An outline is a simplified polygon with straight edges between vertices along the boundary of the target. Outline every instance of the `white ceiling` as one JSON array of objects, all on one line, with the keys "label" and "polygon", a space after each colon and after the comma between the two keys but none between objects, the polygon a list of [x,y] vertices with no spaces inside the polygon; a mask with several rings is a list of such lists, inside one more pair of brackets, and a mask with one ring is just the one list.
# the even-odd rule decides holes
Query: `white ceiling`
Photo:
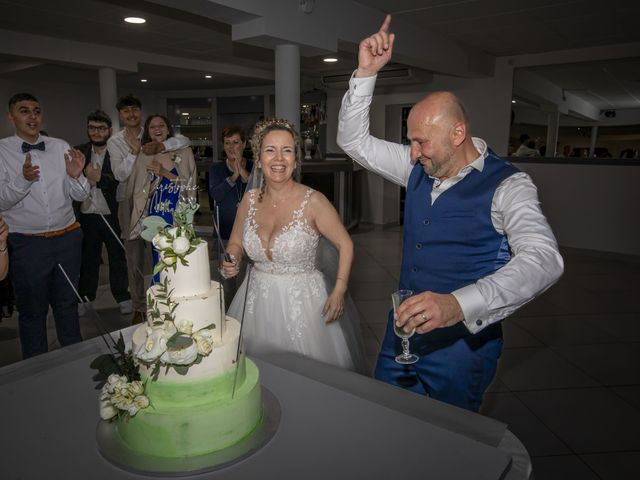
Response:
[{"label": "white ceiling", "polygon": [[[640,1],[556,0],[356,0],[360,4],[393,14],[396,19],[411,23],[418,28],[437,33],[465,47],[496,56],[516,57],[577,48],[606,47],[640,41],[640,29],[636,26],[640,15]],[[173,8],[142,0],[0,0],[0,30],[33,34],[60,39],[103,45],[198,61],[198,66],[225,64],[272,72],[274,55],[271,49],[231,41],[231,25],[181,10],[182,2],[176,1]],[[635,57],[568,64],[530,66],[526,68],[602,109],[640,108],[640,50]],[[210,71],[204,68],[164,67],[142,61],[136,71],[118,71],[118,81],[121,86],[139,85],[140,78],[149,78],[145,88],[167,90],[212,89],[271,84],[270,79]],[[0,77],[16,79],[38,77],[80,82],[97,82],[96,66],[85,66],[29,56],[0,54]],[[319,57],[302,58],[302,74],[313,77],[329,71],[349,71],[357,61],[352,50],[337,53],[341,61],[337,64],[324,64]],[[148,19],[143,26],[124,24],[122,18],[136,13]],[[204,73],[215,73],[214,79],[204,80]]]}]

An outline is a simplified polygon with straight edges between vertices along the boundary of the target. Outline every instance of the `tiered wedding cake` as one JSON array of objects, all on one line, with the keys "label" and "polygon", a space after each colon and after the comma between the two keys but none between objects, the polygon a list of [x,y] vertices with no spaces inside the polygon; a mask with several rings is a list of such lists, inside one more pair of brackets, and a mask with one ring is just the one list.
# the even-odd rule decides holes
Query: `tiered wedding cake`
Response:
[{"label": "tiered wedding cake", "polygon": [[[102,407],[113,408],[117,432],[124,444],[132,450],[147,455],[163,457],[189,457],[207,454],[233,445],[251,433],[260,422],[262,414],[261,393],[258,368],[240,352],[237,363],[240,322],[224,315],[222,285],[210,279],[207,243],[174,228],[160,231],[153,239],[164,265],[160,272],[160,282],[148,290],[148,321],[133,332],[132,353],[139,366],[140,382],[126,383],[132,387],[117,389],[118,377],[112,375],[103,389]],[[124,416],[121,397],[129,395],[131,407],[124,404]]]}]

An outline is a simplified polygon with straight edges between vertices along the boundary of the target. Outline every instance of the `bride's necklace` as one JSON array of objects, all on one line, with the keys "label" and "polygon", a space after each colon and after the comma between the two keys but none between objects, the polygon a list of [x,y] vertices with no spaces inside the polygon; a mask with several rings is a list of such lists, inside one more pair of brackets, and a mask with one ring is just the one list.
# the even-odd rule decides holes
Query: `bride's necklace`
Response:
[{"label": "bride's necklace", "polygon": [[271,193],[272,192],[268,191],[269,195],[269,202],[273,208],[278,208],[279,203],[281,205],[293,196],[293,194],[285,196],[282,198],[277,200],[273,198]]}]

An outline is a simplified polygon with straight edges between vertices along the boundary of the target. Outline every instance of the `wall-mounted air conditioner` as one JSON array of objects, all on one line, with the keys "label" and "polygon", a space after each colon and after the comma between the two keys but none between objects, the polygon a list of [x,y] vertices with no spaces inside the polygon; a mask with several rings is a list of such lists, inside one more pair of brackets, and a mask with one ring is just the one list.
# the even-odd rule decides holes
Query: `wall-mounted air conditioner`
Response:
[{"label": "wall-mounted air conditioner", "polygon": [[[412,67],[396,66],[397,67],[384,68],[379,72],[377,77],[376,86],[386,86],[430,83],[433,74],[424,70],[418,69]],[[322,75],[321,79],[324,86],[330,88],[334,88],[347,89],[352,72],[347,73],[333,74]]]}]

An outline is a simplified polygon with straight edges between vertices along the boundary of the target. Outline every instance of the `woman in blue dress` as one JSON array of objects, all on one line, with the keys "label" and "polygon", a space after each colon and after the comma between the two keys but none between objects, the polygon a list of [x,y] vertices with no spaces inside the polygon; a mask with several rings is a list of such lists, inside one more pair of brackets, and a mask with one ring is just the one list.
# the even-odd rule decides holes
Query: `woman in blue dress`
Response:
[{"label": "woman in blue dress", "polygon": [[[197,182],[196,167],[193,153],[190,146],[182,149],[170,152],[161,152],[154,155],[146,155],[141,151],[136,160],[133,171],[127,186],[132,198],[131,227],[131,239],[138,238],[142,229],[142,221],[146,216],[153,215],[160,216],[169,224],[173,224],[173,213],[180,199],[197,197]],[[174,135],[173,130],[167,118],[159,114],[149,115],[145,123],[142,139],[142,144],[154,141],[163,142]],[[152,246],[154,266],[159,259],[157,250]],[[157,274],[154,278],[154,283],[160,279]]]}]

